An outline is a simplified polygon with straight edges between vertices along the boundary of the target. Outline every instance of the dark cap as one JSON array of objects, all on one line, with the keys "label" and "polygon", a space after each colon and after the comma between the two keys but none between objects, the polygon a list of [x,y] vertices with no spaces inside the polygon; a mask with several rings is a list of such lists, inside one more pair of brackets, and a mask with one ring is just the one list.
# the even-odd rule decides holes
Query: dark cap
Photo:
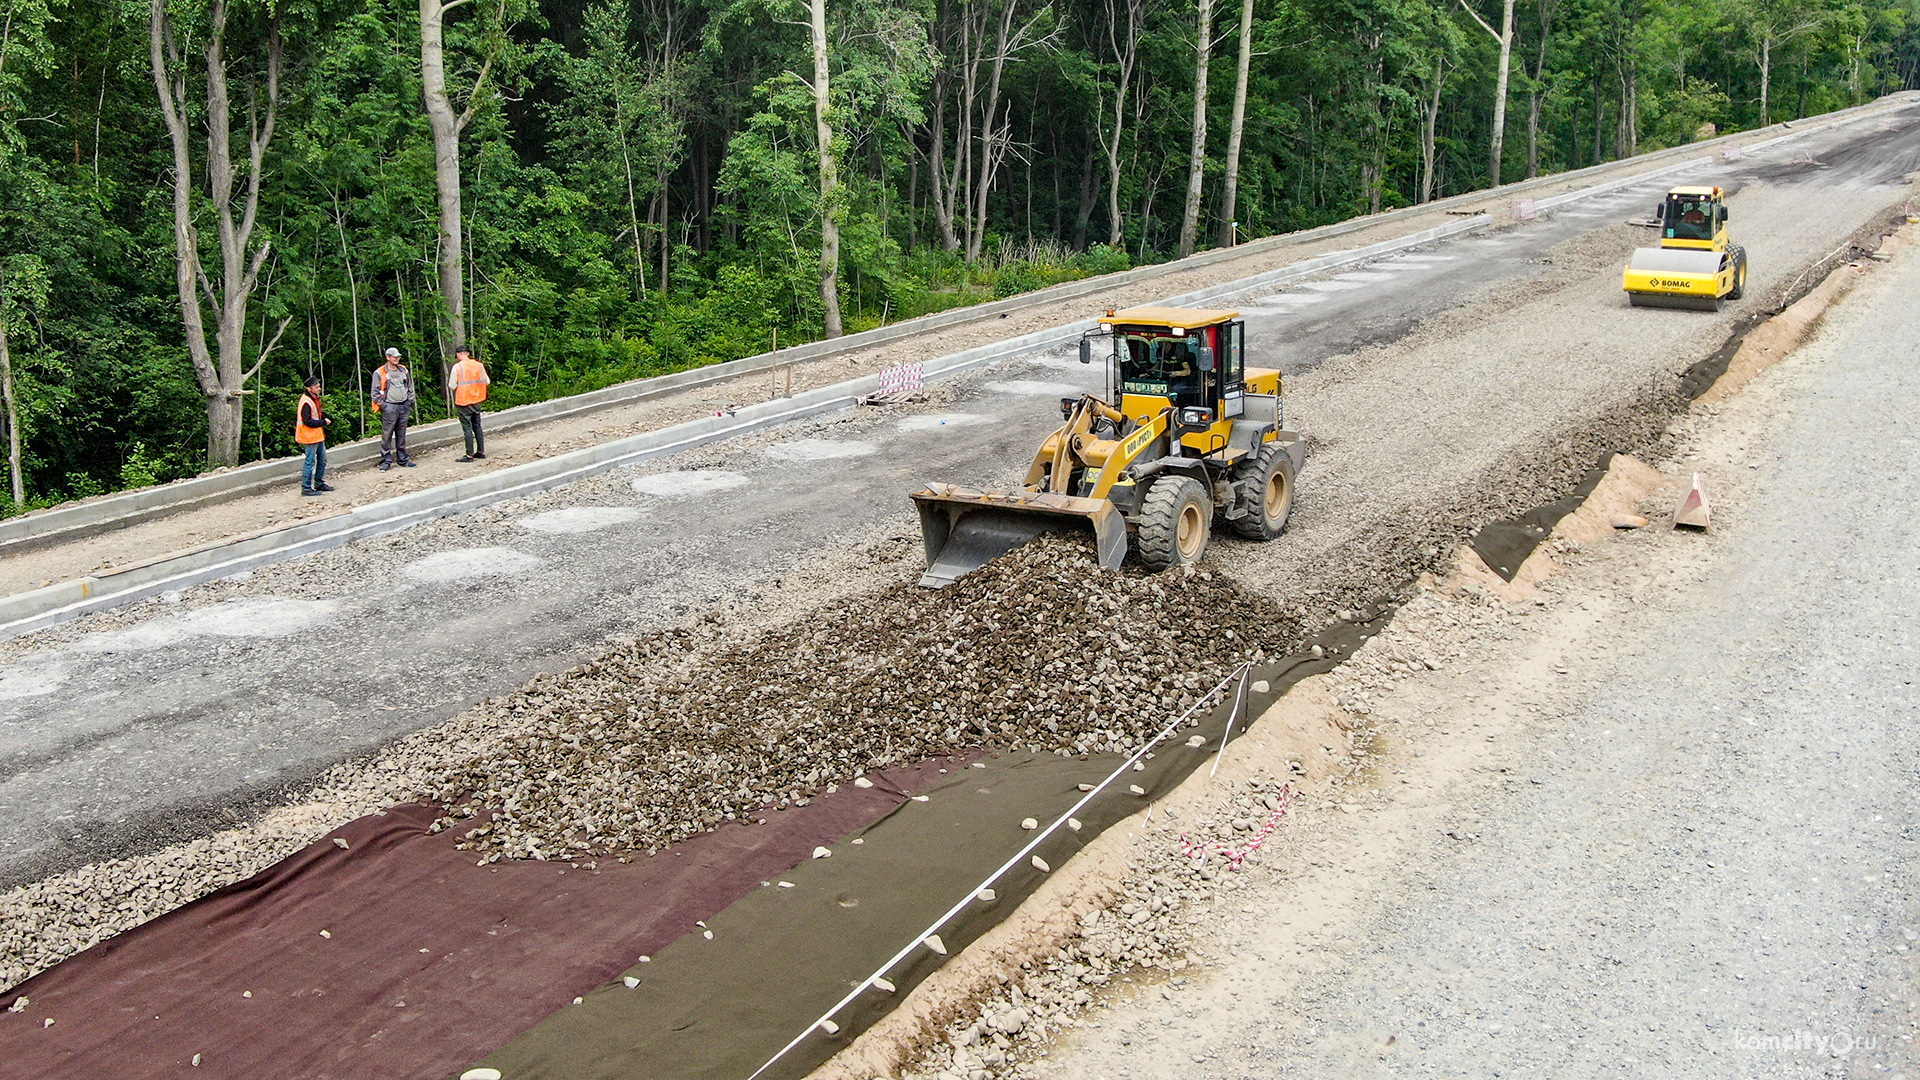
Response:
[{"label": "dark cap", "polygon": [[322,379],[318,374],[308,376],[305,381],[305,385],[309,387],[318,386],[322,384]]}]

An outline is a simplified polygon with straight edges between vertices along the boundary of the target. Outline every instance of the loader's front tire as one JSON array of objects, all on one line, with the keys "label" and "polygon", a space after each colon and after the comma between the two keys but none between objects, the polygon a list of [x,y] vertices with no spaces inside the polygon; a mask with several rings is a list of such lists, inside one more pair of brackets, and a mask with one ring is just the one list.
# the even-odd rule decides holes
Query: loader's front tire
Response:
[{"label": "loader's front tire", "polygon": [[1269,443],[1261,452],[1254,464],[1238,482],[1252,489],[1253,501],[1249,513],[1231,523],[1236,534],[1246,539],[1262,541],[1274,539],[1283,531],[1290,515],[1294,494],[1294,468],[1292,458],[1279,443]]},{"label": "loader's front tire", "polygon": [[1163,476],[1154,482],[1143,499],[1136,532],[1136,548],[1141,561],[1149,569],[1157,571],[1198,562],[1205,550],[1209,537],[1212,515],[1211,503],[1203,486],[1191,477]]}]

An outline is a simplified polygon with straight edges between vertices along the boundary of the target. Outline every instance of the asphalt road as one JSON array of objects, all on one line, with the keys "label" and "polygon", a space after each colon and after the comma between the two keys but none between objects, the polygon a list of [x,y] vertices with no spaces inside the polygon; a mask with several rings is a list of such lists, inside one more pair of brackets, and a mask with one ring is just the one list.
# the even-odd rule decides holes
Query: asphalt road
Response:
[{"label": "asphalt road", "polygon": [[[609,634],[637,634],[705,610],[734,611],[792,570],[854,542],[913,533],[904,493],[926,480],[1008,481],[1057,419],[1054,397],[1098,386],[1098,375],[1057,354],[1010,362],[938,390],[939,401],[912,414],[868,411],[685,455],[664,470],[722,469],[739,477],[738,486],[701,493],[638,493],[630,471],[306,559],[6,644],[0,675],[0,885],[196,836],[352,756],[456,714],[476,700],[587,659]],[[1421,487],[1395,488],[1436,435],[1369,424],[1392,401],[1445,416],[1462,393],[1491,395],[1470,425],[1442,434],[1459,477],[1495,471],[1518,446],[1505,429],[1531,437],[1628,402],[1649,372],[1674,371],[1718,345],[1739,312],[1633,320],[1617,291],[1617,264],[1591,271],[1570,305],[1565,288],[1535,303],[1537,329],[1574,343],[1516,359],[1517,378],[1558,386],[1568,356],[1583,356],[1584,397],[1528,413],[1505,389],[1468,376],[1433,409],[1431,376],[1365,360],[1366,352],[1450,312],[1500,310],[1503,293],[1525,300],[1560,269],[1540,261],[1569,242],[1600,235],[1650,205],[1671,178],[1511,229],[1442,245],[1247,304],[1253,354],[1310,377],[1327,356],[1347,356],[1341,375],[1323,388],[1306,379],[1289,406],[1325,444],[1302,484],[1325,483],[1303,506],[1296,557],[1314,560],[1405,510]],[[1878,214],[1905,190],[1896,180],[1920,164],[1920,131],[1911,108],[1884,131],[1876,122],[1811,137],[1747,162],[1699,170],[1697,178],[1740,185],[1769,168],[1766,203],[1736,199],[1736,228],[1755,255],[1755,288],[1780,284]],[[1596,349],[1579,337],[1593,303],[1640,335],[1635,351]],[[536,531],[525,518],[582,505],[615,508],[590,531]],[[1293,573],[1309,594],[1313,575]],[[1820,204],[1800,205],[1801,186]]]},{"label": "asphalt road", "polygon": [[1913,886],[1920,859],[1920,726],[1920,538],[1911,511],[1920,501],[1920,309],[1920,259],[1907,255],[1848,302],[1817,342],[1729,412],[1728,431],[1709,430],[1689,467],[1704,470],[1721,506],[1711,537],[1650,530],[1619,541],[1559,583],[1544,621],[1423,692],[1411,687],[1381,707],[1395,734],[1378,782],[1392,801],[1235,899],[1251,913],[1205,943],[1215,960],[1192,988],[1118,1004],[1034,1073],[1058,1078],[1479,1076],[1846,1078],[1920,1076],[1920,917]]}]

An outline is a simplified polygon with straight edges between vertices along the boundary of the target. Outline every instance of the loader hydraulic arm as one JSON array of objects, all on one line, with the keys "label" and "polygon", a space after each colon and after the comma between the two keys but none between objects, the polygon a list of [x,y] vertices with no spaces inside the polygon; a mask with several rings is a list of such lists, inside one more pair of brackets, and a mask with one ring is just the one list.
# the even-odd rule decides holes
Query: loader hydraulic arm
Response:
[{"label": "loader hydraulic arm", "polygon": [[1100,468],[1100,478],[1088,498],[1106,499],[1122,470],[1165,433],[1172,414],[1170,407],[1119,439],[1100,438],[1094,431],[1102,421],[1109,423],[1117,434],[1129,418],[1093,395],[1086,395],[1070,409],[1065,423],[1041,444],[1024,483],[1028,491],[1071,494],[1071,476],[1076,467]]}]

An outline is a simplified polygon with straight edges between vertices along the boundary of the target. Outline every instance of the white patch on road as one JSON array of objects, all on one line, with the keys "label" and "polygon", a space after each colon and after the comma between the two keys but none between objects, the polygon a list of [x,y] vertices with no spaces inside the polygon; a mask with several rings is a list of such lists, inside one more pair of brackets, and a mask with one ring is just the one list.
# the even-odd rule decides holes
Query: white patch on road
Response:
[{"label": "white patch on road", "polygon": [[65,682],[66,672],[64,665],[43,661],[36,661],[11,666],[0,670],[0,700],[12,700],[45,695],[56,691]]},{"label": "white patch on road", "polygon": [[99,653],[148,650],[174,645],[194,637],[225,637],[270,638],[289,636],[316,625],[334,616],[339,606],[334,602],[267,597],[239,599],[205,607],[177,616],[154,620],[128,629],[88,635],[71,645],[74,652]]},{"label": "white patch on road", "polygon": [[654,474],[633,479],[632,487],[639,494],[665,497],[691,495],[703,495],[746,486],[750,481],[744,474],[722,470],[689,470]]},{"label": "white patch on road", "polygon": [[766,454],[778,460],[793,462],[832,460],[869,456],[878,450],[873,443],[851,440],[830,440],[809,438],[774,444],[765,448]]},{"label": "white patch on road", "polygon": [[1393,279],[1396,275],[1390,272],[1374,271],[1356,271],[1339,275],[1333,280],[1366,283],[1386,282]]},{"label": "white patch on road", "polygon": [[966,413],[939,413],[910,416],[897,421],[897,425],[900,430],[909,432],[939,429],[945,427],[962,427],[992,422],[993,418],[985,415]]},{"label": "white patch on road", "polygon": [[1303,283],[1300,287],[1318,292],[1332,292],[1352,290],[1362,288],[1364,284],[1360,282],[1337,280],[1320,281]]},{"label": "white patch on road", "polygon": [[985,383],[984,389],[995,392],[1025,396],[1079,396],[1083,391],[1077,386],[1065,383],[1035,380],[1015,379]]},{"label": "white patch on road", "polygon": [[453,550],[439,553],[417,560],[403,567],[402,572],[407,577],[424,583],[447,584],[485,577],[517,575],[528,571],[541,564],[540,558],[510,548],[494,546]]},{"label": "white patch on road", "polygon": [[577,534],[590,532],[633,521],[640,516],[640,510],[631,507],[583,506],[566,508],[537,514],[521,519],[518,523],[521,527],[537,532],[552,534]]},{"label": "white patch on road", "polygon": [[1381,265],[1402,265],[1417,268],[1450,262],[1458,260],[1458,256],[1444,255],[1417,255],[1409,254],[1382,260]]}]

